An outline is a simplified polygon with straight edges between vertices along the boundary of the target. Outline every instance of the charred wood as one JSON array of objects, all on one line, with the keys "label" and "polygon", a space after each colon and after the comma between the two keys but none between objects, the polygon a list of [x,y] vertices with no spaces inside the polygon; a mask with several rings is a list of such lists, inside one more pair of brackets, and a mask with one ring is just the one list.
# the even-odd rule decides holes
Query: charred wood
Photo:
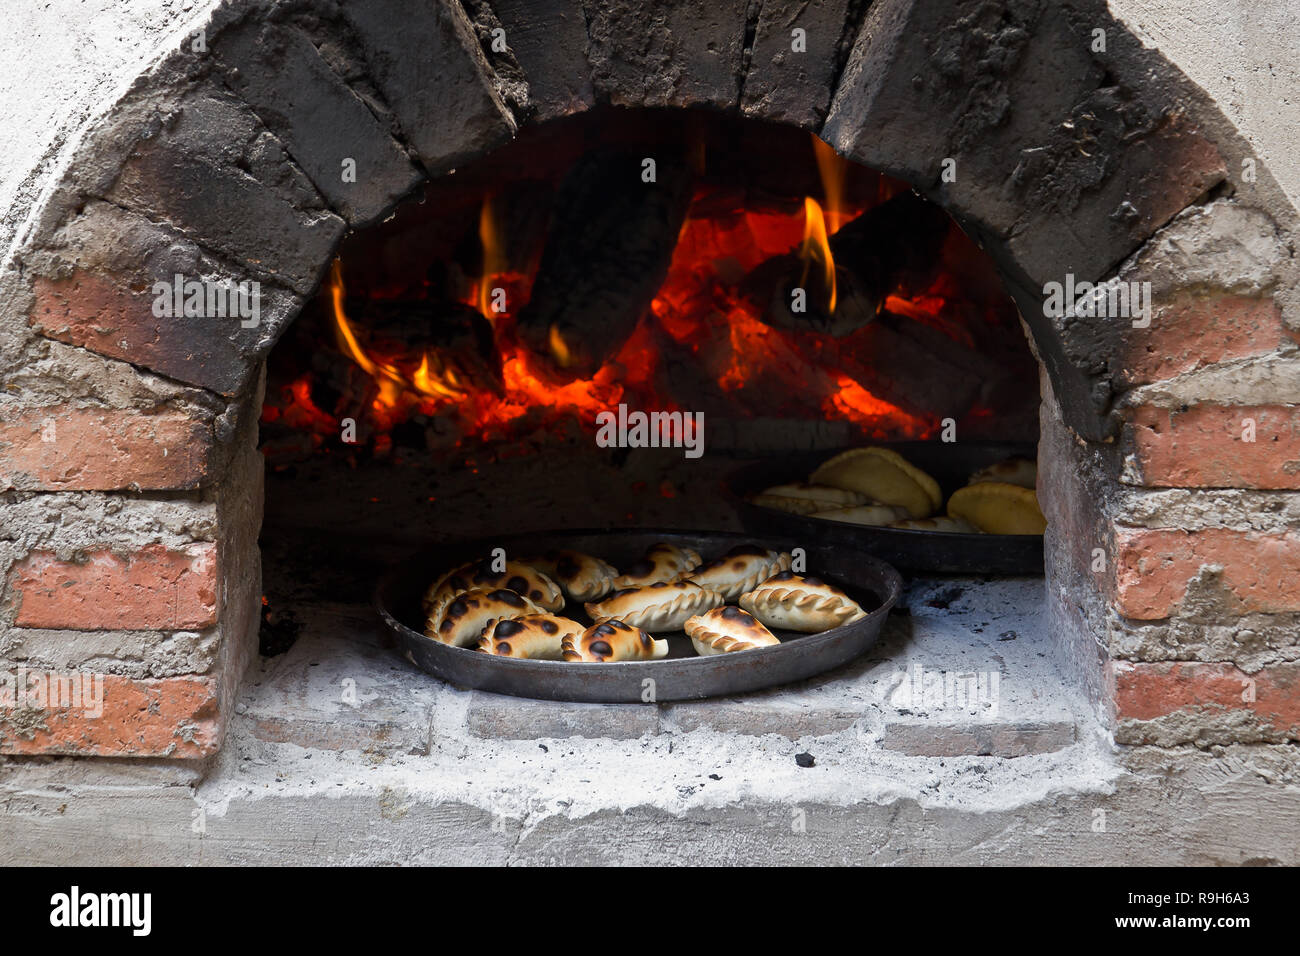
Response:
[{"label": "charred wood", "polygon": [[643,182],[643,155],[621,151],[599,150],[582,158],[562,182],[556,198],[554,214],[528,305],[520,313],[518,328],[521,339],[557,377],[565,380],[592,375],[629,337],[664,281],[691,198],[692,176],[684,155],[655,155],[655,182]]},{"label": "charred wood", "polygon": [[835,306],[831,308],[831,290],[819,262],[810,262],[799,247],[755,267],[743,284],[742,292],[754,303],[767,325],[797,331],[810,331],[842,337],[873,321],[883,308],[886,297],[896,291],[906,294],[923,290],[936,277],[941,263],[941,248],[952,224],[945,211],[908,190],[873,208],[842,227],[828,241],[835,273]]}]

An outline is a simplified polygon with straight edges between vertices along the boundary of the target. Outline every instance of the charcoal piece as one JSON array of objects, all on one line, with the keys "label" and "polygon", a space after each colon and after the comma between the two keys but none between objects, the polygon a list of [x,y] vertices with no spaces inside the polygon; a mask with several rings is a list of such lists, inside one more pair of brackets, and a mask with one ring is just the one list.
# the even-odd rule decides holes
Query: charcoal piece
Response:
[{"label": "charcoal piece", "polygon": [[[585,155],[566,176],[557,194],[553,217],[529,303],[520,313],[518,328],[521,339],[556,379],[566,380],[591,376],[629,337],[664,281],[691,198],[692,176],[684,155],[658,152],[652,156],[602,148]],[[643,182],[643,161],[649,157],[655,160],[655,182]]]},{"label": "charcoal piece", "polygon": [[[876,319],[887,296],[897,290],[905,294],[922,291],[934,280],[940,267],[942,246],[952,222],[942,209],[908,190],[862,214],[829,237],[829,245],[835,266],[836,306],[830,310],[830,291],[818,263],[807,264],[796,249],[760,264],[746,278],[741,289],[768,325],[789,330],[818,332],[843,337]],[[792,311],[792,291],[797,288],[805,289],[805,312]]]}]

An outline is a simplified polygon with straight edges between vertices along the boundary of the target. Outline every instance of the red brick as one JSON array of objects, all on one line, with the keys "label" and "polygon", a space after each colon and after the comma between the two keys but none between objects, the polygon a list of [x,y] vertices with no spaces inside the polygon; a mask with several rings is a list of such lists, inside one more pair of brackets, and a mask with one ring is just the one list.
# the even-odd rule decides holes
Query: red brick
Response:
[{"label": "red brick", "polygon": [[[1252,406],[1197,405],[1182,411],[1145,406],[1135,409],[1125,428],[1126,448],[1133,454],[1143,484],[1152,487],[1234,487],[1258,489],[1300,489],[1300,406],[1288,405]],[[1253,420],[1255,441],[1242,440],[1246,419]]]},{"label": "red brick", "polygon": [[[80,269],[64,279],[36,278],[33,284],[35,302],[28,321],[42,335],[155,371],[172,378],[232,397],[244,387],[251,371],[252,356],[265,329],[240,329],[237,321],[190,317],[154,317],[151,279],[139,276],[112,279]],[[265,294],[262,302],[264,320],[270,307]]]},{"label": "red brick", "polygon": [[1169,529],[1117,529],[1115,536],[1117,559],[1115,606],[1120,613],[1132,619],[1153,620],[1170,617],[1186,596],[1188,583],[1204,565],[1222,567],[1222,583],[1236,600],[1238,613],[1300,611],[1300,532],[1272,533],[1245,532],[1226,529],[1205,529],[1191,532]]},{"label": "red brick", "polygon": [[[91,756],[197,758],[216,753],[224,731],[224,716],[220,712],[216,681],[210,678],[188,677],[137,680],[113,675],[82,675],[84,688],[89,688],[83,678],[102,679],[102,714],[85,699],[79,707],[26,707],[0,706],[0,754],[71,754]],[[20,675],[16,669],[10,669],[11,687]]]},{"label": "red brick", "polygon": [[1229,295],[1206,297],[1183,295],[1168,302],[1155,305],[1150,328],[1126,330],[1127,352],[1118,374],[1123,385],[1138,385],[1160,381],[1201,366],[1269,353],[1285,343],[1300,340],[1300,334],[1287,328],[1283,321],[1280,308],[1272,299]]},{"label": "red brick", "polygon": [[1120,719],[1150,720],[1191,708],[1211,707],[1252,712],[1264,723],[1294,739],[1300,738],[1300,663],[1277,664],[1250,675],[1227,663],[1174,662],[1142,663],[1116,662],[1114,666],[1116,715]]},{"label": "red brick", "polygon": [[33,553],[14,566],[10,589],[20,602],[16,622],[19,626],[89,630],[122,629],[200,629],[216,623],[217,560],[215,543],[197,543],[183,550],[172,550],[160,545],[148,545],[125,559],[106,550],[93,552],[80,562],[60,561],[51,553]]},{"label": "red brick", "polygon": [[0,489],[57,490],[181,489],[198,487],[205,477],[214,441],[211,427],[180,412],[168,411],[153,414],[135,411],[58,406],[26,409],[0,425]]}]

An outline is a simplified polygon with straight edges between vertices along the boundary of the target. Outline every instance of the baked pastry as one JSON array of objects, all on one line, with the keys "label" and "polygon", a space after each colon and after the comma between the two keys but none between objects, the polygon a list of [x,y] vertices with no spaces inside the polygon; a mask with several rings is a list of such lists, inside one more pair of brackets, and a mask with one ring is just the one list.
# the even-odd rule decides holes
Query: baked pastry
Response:
[{"label": "baked pastry", "polygon": [[562,650],[564,660],[571,662],[600,662],[661,659],[668,654],[668,640],[657,639],[645,631],[618,620],[610,620],[593,625],[578,635],[569,635],[564,639]]},{"label": "baked pastry", "polygon": [[619,621],[632,627],[656,632],[680,629],[688,618],[724,603],[724,597],[716,591],[706,589],[691,581],[661,582],[643,587],[623,589],[612,593],[599,602],[585,604],[586,611],[595,622],[600,623],[611,620]]},{"label": "baked pastry", "polygon": [[547,614],[529,614],[521,617],[501,619],[489,623],[478,643],[479,650],[496,656],[557,661],[562,660],[562,643],[565,637],[580,635],[584,629],[582,624],[563,617]]},{"label": "baked pastry", "polygon": [[1045,531],[1046,523],[1033,490],[1008,483],[988,481],[966,486],[953,493],[948,502],[948,513],[951,517],[965,519],[981,531],[994,534],[1017,534],[1040,535]]},{"label": "baked pastry", "polygon": [[893,528],[928,531],[954,532],[961,533],[979,533],[979,530],[964,519],[944,516],[935,516],[931,518],[898,520],[889,525]]},{"label": "baked pastry", "polygon": [[867,526],[884,526],[891,525],[909,515],[908,510],[901,506],[874,504],[852,507],[814,513],[811,517]]},{"label": "baked pastry", "polygon": [[815,577],[805,577],[786,571],[773,576],[740,598],[740,606],[769,627],[808,633],[817,633],[860,620],[868,613],[843,591]]},{"label": "baked pastry", "polygon": [[642,559],[624,570],[613,582],[613,589],[624,589],[672,581],[681,573],[699,566],[702,562],[701,555],[695,550],[661,542],[649,547]]},{"label": "baked pastry", "polygon": [[510,589],[472,589],[458,594],[426,622],[425,635],[439,642],[453,646],[466,647],[476,644],[487,626],[495,621],[543,613],[543,609],[528,598]]},{"label": "baked pastry", "polygon": [[544,573],[520,561],[506,561],[502,571],[493,571],[494,559],[489,557],[465,564],[446,573],[426,591],[424,602],[425,613],[435,617],[445,605],[458,594],[474,589],[490,590],[505,588],[524,596],[544,610],[559,611],[564,607],[564,596],[559,586]]},{"label": "baked pastry", "polygon": [[815,484],[824,484],[861,493],[876,503],[906,507],[911,517],[925,518],[942,507],[942,492],[933,478],[892,450],[878,447],[868,447],[848,451],[835,456],[816,469],[809,480]]},{"label": "baked pastry", "polygon": [[687,621],[684,628],[699,655],[706,656],[747,650],[759,647],[775,645],[781,643],[767,628],[749,613],[737,607],[727,606],[711,610],[702,615],[694,616]]},{"label": "baked pastry", "polygon": [[771,487],[750,498],[752,504],[800,515],[808,515],[815,512],[864,504],[868,501],[867,497],[859,492],[822,485],[816,485],[804,482],[796,482]]},{"label": "baked pastry", "polygon": [[968,484],[988,482],[1000,482],[1032,489],[1036,487],[1037,471],[1036,461],[1022,457],[1012,457],[980,469],[971,475]]},{"label": "baked pastry", "polygon": [[679,580],[690,581],[706,589],[719,593],[725,602],[734,600],[773,574],[790,567],[791,555],[754,545],[742,545],[733,548],[721,557],[679,576]]},{"label": "baked pastry", "polygon": [[613,589],[613,582],[618,573],[613,566],[599,558],[574,550],[551,550],[540,555],[522,559],[521,563],[536,569],[557,583],[567,598],[580,603],[599,599]]}]

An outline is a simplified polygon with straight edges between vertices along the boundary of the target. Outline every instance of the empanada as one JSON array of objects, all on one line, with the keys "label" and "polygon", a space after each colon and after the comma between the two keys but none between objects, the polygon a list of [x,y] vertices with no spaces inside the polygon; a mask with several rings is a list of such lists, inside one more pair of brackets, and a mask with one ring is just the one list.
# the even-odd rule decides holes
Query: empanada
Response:
[{"label": "empanada", "polygon": [[978,529],[962,518],[938,516],[928,518],[899,520],[888,525],[893,528],[913,530],[966,533],[980,533]]},{"label": "empanada", "polygon": [[948,502],[948,514],[952,517],[965,519],[981,531],[994,534],[1011,534],[1042,535],[1046,529],[1046,520],[1039,507],[1035,492],[1030,489],[1006,483],[989,481],[966,486],[953,493]]},{"label": "empanada", "polygon": [[722,595],[724,602],[733,600],[773,574],[790,567],[791,557],[789,553],[779,553],[773,550],[754,545],[743,545],[733,548],[721,557],[698,568],[679,576],[679,580],[688,580]]},{"label": "empanada", "polygon": [[660,659],[666,657],[668,650],[668,640],[656,639],[645,631],[618,620],[608,620],[594,625],[577,635],[568,635],[563,642],[563,660],[570,662],[599,662]]},{"label": "empanada", "polygon": [[843,591],[815,577],[805,577],[786,571],[773,576],[740,598],[739,605],[769,627],[808,633],[816,633],[860,620],[868,613]]},{"label": "empanada", "polygon": [[1024,457],[1012,457],[988,466],[977,471],[970,476],[968,484],[974,484],[986,482],[1001,482],[1032,489],[1036,487],[1037,466],[1035,461]]},{"label": "empanada", "polygon": [[584,629],[582,624],[563,617],[547,614],[529,614],[521,617],[495,620],[486,627],[478,643],[478,650],[497,656],[517,658],[559,661],[563,659],[562,642],[567,637],[580,635]]},{"label": "empanada", "polygon": [[699,655],[704,656],[741,651],[759,647],[780,644],[779,640],[762,624],[749,613],[733,605],[714,609],[689,619],[684,628]]},{"label": "empanada", "polygon": [[623,589],[612,593],[600,602],[585,604],[586,612],[597,623],[613,620],[620,621],[630,626],[655,632],[679,630],[688,618],[724,603],[722,595],[690,581],[662,582],[643,587]]},{"label": "empanada", "polygon": [[700,554],[695,550],[661,542],[650,547],[641,560],[625,569],[613,582],[613,588],[618,590],[672,581],[680,574],[699,566],[703,562]]},{"label": "empanada", "polygon": [[425,635],[441,643],[461,647],[475,645],[487,626],[493,621],[521,617],[525,615],[543,613],[543,609],[529,599],[510,589],[473,589],[458,594],[426,622]]},{"label": "empanada", "polygon": [[822,485],[815,485],[804,482],[798,482],[774,486],[750,498],[751,502],[756,505],[801,515],[807,515],[815,512],[864,504],[868,501],[867,497],[859,492]]},{"label": "empanada", "polygon": [[905,507],[879,504],[869,504],[854,507],[818,512],[810,517],[868,526],[886,526],[910,515]]},{"label": "empanada", "polygon": [[564,605],[564,596],[559,586],[543,572],[520,561],[505,561],[503,571],[492,570],[496,559],[489,557],[468,563],[452,570],[436,581],[426,593],[423,604],[427,615],[436,616],[447,603],[458,594],[474,589],[489,590],[505,588],[524,596],[543,609],[552,612],[561,610]]},{"label": "empanada", "polygon": [[824,463],[810,476],[810,482],[856,491],[881,504],[902,506],[915,518],[927,517],[942,506],[942,492],[934,479],[893,450],[879,447],[870,447],[843,452]]},{"label": "empanada", "polygon": [[550,550],[541,555],[522,559],[521,563],[536,569],[557,583],[567,598],[579,602],[593,601],[605,596],[613,587],[613,582],[618,573],[613,566],[599,558],[574,550]]}]

